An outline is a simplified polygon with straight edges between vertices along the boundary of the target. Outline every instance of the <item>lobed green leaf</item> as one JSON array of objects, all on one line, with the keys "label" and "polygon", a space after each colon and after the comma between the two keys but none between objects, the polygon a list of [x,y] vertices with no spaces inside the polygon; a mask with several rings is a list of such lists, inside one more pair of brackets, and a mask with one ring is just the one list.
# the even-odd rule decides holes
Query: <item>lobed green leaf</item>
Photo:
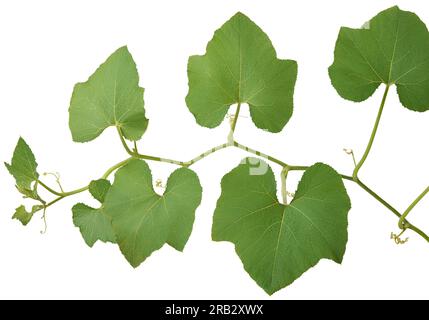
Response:
[{"label": "lobed green leaf", "polygon": [[297,73],[297,65],[295,61],[277,59],[275,50],[269,38],[258,26],[242,13],[237,13],[219,29],[215,33],[213,39],[209,42],[204,56],[191,56],[188,63],[189,92],[186,98],[187,106],[201,126],[212,128],[218,126],[223,120],[231,105],[238,103],[245,103],[249,105],[251,117],[255,125],[259,128],[274,132],[280,132],[291,117],[293,110],[293,96]]},{"label": "lobed green leaf", "polygon": [[276,183],[272,170],[262,160],[260,168],[269,168],[263,173],[253,170],[248,161],[254,163],[256,159],[247,159],[225,176],[221,182],[222,191],[214,214],[212,235],[213,241],[229,241],[235,244],[236,251],[248,273],[267,293],[271,294],[290,284],[310,268],[316,265],[321,259],[326,258],[341,264],[347,241],[347,215],[351,205],[341,178],[332,168],[324,164],[318,163],[306,170],[299,184],[295,197],[289,205],[280,204],[276,194]]},{"label": "lobed green leaf", "polygon": [[426,25],[413,13],[401,10],[396,6],[380,13],[372,19],[362,29],[341,28],[335,48],[335,59],[329,70],[330,77],[334,87],[343,98],[358,102],[368,99],[381,84],[396,85],[398,94],[402,105],[411,110],[423,112],[429,109],[429,35]]},{"label": "lobed green leaf", "polygon": [[74,142],[87,142],[96,138],[108,127],[113,126],[120,128],[125,138],[135,141],[140,139],[144,133],[148,125],[148,121],[145,116],[144,102],[143,97],[144,89],[139,86],[139,77],[135,63],[131,55],[126,47],[122,47],[112,54],[95,72],[85,83],[79,83],[75,86],[71,100],[69,111],[69,124]]},{"label": "lobed green leaf", "polygon": [[191,233],[195,216],[195,210],[200,205],[202,189],[197,176],[194,172],[186,168],[177,169],[169,177],[165,191],[163,195],[159,195],[154,191],[152,178],[150,170],[146,162],[139,160],[133,160],[117,171],[114,182],[106,198],[103,211],[111,217],[113,229],[118,243],[122,253],[133,267],[139,266],[147,257],[167,243],[177,250],[182,251]]}]

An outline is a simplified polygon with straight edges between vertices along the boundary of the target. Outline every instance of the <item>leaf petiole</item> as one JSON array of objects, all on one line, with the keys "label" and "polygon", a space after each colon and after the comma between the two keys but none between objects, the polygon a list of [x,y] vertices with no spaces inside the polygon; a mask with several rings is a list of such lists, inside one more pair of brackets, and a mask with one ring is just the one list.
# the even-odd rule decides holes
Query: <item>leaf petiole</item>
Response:
[{"label": "leaf petiole", "polygon": [[353,172],[353,178],[357,183],[358,181],[358,175],[359,171],[365,162],[369,154],[375,139],[375,138],[381,118],[386,102],[390,87],[391,86],[387,85],[386,86],[382,100],[372,132],[364,154],[361,159],[357,164]]},{"label": "leaf petiole", "polygon": [[290,170],[291,169],[287,166],[285,167],[284,167],[281,173],[281,192],[282,196],[283,204],[286,205],[288,204],[288,200],[287,183],[287,177]]},{"label": "leaf petiole", "polygon": [[121,129],[119,126],[116,126],[117,131],[120,138],[121,142],[123,146],[127,152],[128,154],[132,155],[136,153],[137,152],[133,152],[129,147],[125,139]]},{"label": "leaf petiole", "polygon": [[239,103],[238,102],[236,111],[231,127],[231,132],[234,133],[235,131],[238,119],[241,107],[241,103]]}]

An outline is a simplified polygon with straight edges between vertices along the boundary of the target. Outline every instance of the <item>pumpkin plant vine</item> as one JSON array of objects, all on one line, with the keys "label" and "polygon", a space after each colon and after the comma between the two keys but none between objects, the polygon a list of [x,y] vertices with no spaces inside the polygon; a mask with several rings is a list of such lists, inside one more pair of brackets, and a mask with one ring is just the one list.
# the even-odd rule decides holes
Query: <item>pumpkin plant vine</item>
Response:
[{"label": "pumpkin plant vine", "polygon": [[[353,151],[346,150],[354,159],[355,167],[351,175],[341,174],[327,164],[293,165],[240,143],[235,138],[241,108],[247,105],[255,127],[274,133],[281,132],[292,116],[297,68],[296,61],[279,59],[269,38],[258,26],[242,13],[238,13],[217,30],[202,56],[190,56],[188,64],[189,91],[185,101],[198,124],[208,128],[215,128],[223,122],[232,105],[235,111],[230,120],[230,132],[225,142],[187,161],[164,158],[139,152],[137,144],[148,127],[144,103],[144,89],[140,87],[137,68],[127,47],[118,48],[85,82],[75,85],[69,107],[69,125],[73,140],[81,143],[95,140],[107,127],[115,127],[127,157],[107,170],[103,175],[76,190],[64,191],[59,182],[57,188],[47,185],[38,172],[35,158],[28,144],[20,137],[10,164],[5,165],[15,179],[18,191],[35,202],[30,210],[20,205],[13,216],[26,226],[35,214],[42,213],[62,199],[87,191],[100,203],[96,209],[80,202],[72,208],[73,223],[79,228],[85,243],[91,247],[98,241],[116,243],[131,266],[137,267],[155,251],[167,244],[180,251],[184,249],[192,230],[196,210],[201,202],[202,190],[197,174],[189,168],[199,161],[224,148],[238,148],[252,155],[221,179],[221,192],[213,217],[212,237],[214,241],[231,241],[247,272],[269,295],[289,285],[322,259],[329,259],[341,264],[346,249],[348,216],[351,205],[343,181],[357,185],[397,216],[401,234],[391,236],[400,244],[403,232],[410,229],[429,242],[429,236],[407,220],[410,213],[429,191],[429,186],[403,212],[396,209],[362,181],[359,175],[370,154],[391,91],[395,86],[402,106],[421,113],[429,109],[429,33],[425,25],[415,14],[393,7],[380,13],[359,29],[341,28],[335,48],[334,61],[329,70],[332,85],[343,99],[359,102],[366,100],[382,85],[384,93],[370,138],[362,156],[356,160]],[[156,194],[148,161],[171,163],[179,167],[169,177],[162,195]],[[290,171],[303,171],[302,178],[295,193],[287,192],[287,178]],[[269,163],[280,166],[281,201],[277,196],[277,182]],[[55,196],[47,202],[38,194],[41,187]]]}]

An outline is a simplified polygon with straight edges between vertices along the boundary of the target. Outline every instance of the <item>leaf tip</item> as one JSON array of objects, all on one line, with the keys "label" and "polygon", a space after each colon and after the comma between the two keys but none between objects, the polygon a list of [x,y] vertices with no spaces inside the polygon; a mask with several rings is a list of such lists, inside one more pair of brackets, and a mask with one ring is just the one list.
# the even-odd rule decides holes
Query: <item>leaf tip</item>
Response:
[{"label": "leaf tip", "polygon": [[129,45],[124,45],[120,47],[115,51],[118,52],[123,52],[129,54],[130,54],[130,52],[128,46]]},{"label": "leaf tip", "polygon": [[247,19],[247,16],[243,13],[240,11],[238,11],[238,13],[237,11],[233,17],[246,17]]}]

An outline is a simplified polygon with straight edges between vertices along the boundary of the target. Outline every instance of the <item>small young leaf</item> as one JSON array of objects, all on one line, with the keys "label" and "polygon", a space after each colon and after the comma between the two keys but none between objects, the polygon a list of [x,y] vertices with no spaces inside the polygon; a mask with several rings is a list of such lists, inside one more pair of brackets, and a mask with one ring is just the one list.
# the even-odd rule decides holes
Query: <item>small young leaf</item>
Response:
[{"label": "small young leaf", "polygon": [[39,211],[43,209],[43,206],[41,205],[37,205],[33,206],[31,211],[29,213],[26,209],[25,206],[22,205],[16,209],[15,213],[12,218],[18,220],[25,226],[30,222],[34,214]]},{"label": "small young leaf", "polygon": [[330,78],[334,87],[343,98],[358,102],[368,99],[382,83],[389,85],[395,84],[401,103],[408,109],[421,112],[429,110],[429,34],[425,25],[414,13],[403,11],[396,6],[380,13],[369,22],[365,28],[359,29],[341,28],[336,45],[334,62],[329,69]]},{"label": "small young leaf", "polygon": [[139,78],[136,66],[131,55],[126,47],[122,47],[110,56],[85,83],[78,83],[74,89],[69,110],[69,123],[74,142],[85,142],[93,140],[101,134],[108,127],[113,126],[120,127],[126,139],[135,141],[140,139],[147,128],[148,122],[145,116],[144,102],[143,97],[144,89],[139,86]]},{"label": "small young leaf", "polygon": [[197,175],[189,169],[185,168],[178,169],[171,174],[168,180],[165,192],[162,196],[155,193],[150,170],[147,164],[140,160],[133,160],[123,167],[116,173],[114,182],[108,194],[104,205],[105,211],[112,219],[112,224],[120,249],[125,257],[134,268],[138,266],[155,251],[159,249],[166,243],[178,250],[182,251],[191,233],[195,216],[195,210],[200,204],[202,190]]},{"label": "small young leaf", "polygon": [[89,191],[93,197],[101,203],[104,203],[105,197],[111,186],[111,182],[105,179],[98,179],[100,180],[91,181],[90,185],[89,186]]},{"label": "small young leaf", "polygon": [[189,92],[186,101],[189,109],[195,117],[198,124],[202,126],[212,128],[218,126],[222,121],[231,105],[237,103],[245,103],[249,105],[251,117],[257,127],[272,132],[280,132],[291,117],[293,110],[293,96],[297,73],[297,65],[295,61],[277,59],[275,50],[269,38],[258,26],[242,13],[237,13],[219,29],[215,33],[213,38],[208,44],[205,56],[191,56],[188,63]]},{"label": "small young leaf", "polygon": [[311,167],[304,173],[293,201],[288,205],[279,204],[276,193],[276,183],[273,173],[266,163],[261,161],[261,168],[268,168],[264,174],[252,175],[248,162],[235,168],[222,179],[222,193],[218,201],[213,221],[212,238],[216,241],[229,241],[235,244],[236,251],[250,275],[267,293],[271,294],[290,284],[325,257],[341,264],[347,241],[347,214],[350,208],[350,202],[341,178],[332,168],[324,164],[318,163]]},{"label": "small young leaf", "polygon": [[[116,238],[112,228],[111,220],[109,216],[105,214],[103,206],[97,209],[93,208],[81,203],[79,203],[72,208],[74,225],[79,228],[82,235],[87,245],[91,248],[98,241],[116,243]],[[91,181],[89,188],[91,195],[103,205],[105,200],[106,195],[110,189],[111,185],[109,181],[105,179]]]},{"label": "small young leaf", "polygon": [[39,179],[39,175],[37,172],[37,163],[33,154],[30,148],[23,138],[20,138],[15,149],[11,163],[12,164],[5,163],[6,166],[11,175],[15,178],[17,187],[20,192],[29,197],[33,197],[34,193],[32,189],[32,183]]},{"label": "small young leaf", "polygon": [[91,247],[99,240],[103,242],[107,242],[116,243],[116,239],[112,227],[110,217],[105,214],[103,208],[95,209],[81,203],[79,203],[72,208],[74,225],[79,228],[82,235],[87,245]]}]

